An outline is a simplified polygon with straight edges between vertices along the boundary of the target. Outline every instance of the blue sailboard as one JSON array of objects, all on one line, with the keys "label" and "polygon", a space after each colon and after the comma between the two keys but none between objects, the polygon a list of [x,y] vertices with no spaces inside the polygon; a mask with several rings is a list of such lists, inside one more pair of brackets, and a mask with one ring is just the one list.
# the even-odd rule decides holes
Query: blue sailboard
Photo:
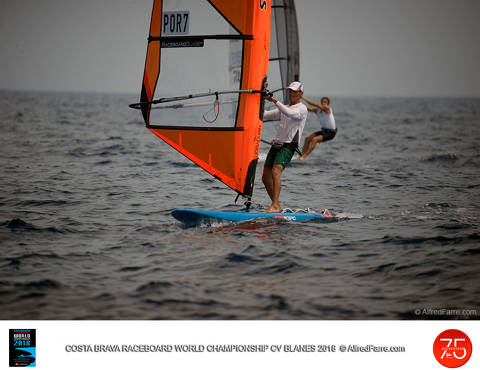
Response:
[{"label": "blue sailboard", "polygon": [[193,209],[176,209],[172,211],[173,217],[187,226],[194,226],[204,224],[208,224],[217,221],[224,221],[239,222],[262,218],[272,219],[286,221],[304,221],[316,219],[328,219],[332,217],[327,210],[320,212],[322,213],[300,212],[289,212],[275,213],[257,212],[235,211],[216,211]]}]

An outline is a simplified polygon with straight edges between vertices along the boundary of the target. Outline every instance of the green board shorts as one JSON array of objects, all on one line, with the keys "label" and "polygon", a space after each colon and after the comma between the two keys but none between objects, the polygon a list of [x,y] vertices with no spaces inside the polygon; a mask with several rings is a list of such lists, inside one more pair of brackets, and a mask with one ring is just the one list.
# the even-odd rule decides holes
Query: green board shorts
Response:
[{"label": "green board shorts", "polygon": [[272,145],[267,155],[265,162],[265,167],[273,167],[274,164],[280,164],[285,168],[290,162],[294,154],[293,150],[289,148],[280,146]]}]

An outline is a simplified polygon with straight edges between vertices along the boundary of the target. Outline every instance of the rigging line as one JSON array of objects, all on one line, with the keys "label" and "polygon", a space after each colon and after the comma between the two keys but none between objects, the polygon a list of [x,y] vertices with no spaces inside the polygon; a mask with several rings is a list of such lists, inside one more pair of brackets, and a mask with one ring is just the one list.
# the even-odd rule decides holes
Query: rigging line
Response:
[{"label": "rigging line", "polygon": [[244,204],[246,207],[246,211],[248,212],[251,206],[252,202],[252,197],[248,195],[246,195],[237,191],[238,194],[237,195],[235,199],[235,204],[237,204],[237,201],[240,196],[244,197],[242,198],[247,198]]},{"label": "rigging line", "polygon": [[[213,105],[213,106],[206,114],[202,115],[203,118],[205,122],[210,123],[212,123],[216,121],[219,115],[220,111],[220,107],[218,94],[216,94],[216,99]],[[215,117],[212,119],[214,120],[208,120],[205,116],[213,110],[215,113]],[[216,107],[217,109],[214,108]]]},{"label": "rigging line", "polygon": [[280,87],[282,88],[278,88],[274,90],[268,92],[271,94],[272,94],[279,91],[288,89],[288,87]]},{"label": "rigging line", "polygon": [[155,100],[130,104],[129,107],[135,109],[143,109],[141,108],[150,104],[156,104],[176,101],[185,100],[203,97],[209,96],[226,94],[245,93],[259,93],[261,94],[266,92],[262,90],[227,90],[225,91],[220,91],[204,93],[185,95],[186,96],[170,97],[162,98]]}]

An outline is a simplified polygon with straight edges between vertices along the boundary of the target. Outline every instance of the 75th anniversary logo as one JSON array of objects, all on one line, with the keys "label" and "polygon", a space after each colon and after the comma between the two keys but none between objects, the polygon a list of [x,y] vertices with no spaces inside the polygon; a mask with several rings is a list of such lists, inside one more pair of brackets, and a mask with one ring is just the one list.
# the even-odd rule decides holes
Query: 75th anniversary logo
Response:
[{"label": "75th anniversary logo", "polygon": [[455,329],[451,329],[444,331],[438,335],[434,342],[433,349],[434,355],[439,363],[448,368],[456,368],[462,366],[470,359],[472,352],[472,344],[469,337],[462,331]]}]

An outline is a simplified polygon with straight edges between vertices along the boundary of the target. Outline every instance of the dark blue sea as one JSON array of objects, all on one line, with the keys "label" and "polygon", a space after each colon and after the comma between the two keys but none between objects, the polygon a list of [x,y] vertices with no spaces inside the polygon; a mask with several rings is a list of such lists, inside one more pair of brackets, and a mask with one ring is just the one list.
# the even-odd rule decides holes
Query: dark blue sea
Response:
[{"label": "dark blue sea", "polygon": [[[261,220],[236,224],[222,223],[185,229],[170,215],[174,208],[241,209],[243,205],[234,203],[235,193],[162,142],[145,128],[139,112],[127,107],[139,98],[135,95],[17,92],[0,91],[0,319],[264,319],[479,319],[480,309],[480,98],[331,98],[339,133],[333,141],[319,145],[305,162],[294,159],[283,175],[282,206],[297,209],[330,210],[337,218],[332,222],[309,222],[293,223]],[[269,200],[260,178],[268,146],[262,143],[253,201],[254,209],[268,208]],[[264,123],[263,140],[273,139],[276,123]],[[312,114],[305,129],[304,136],[320,129]]]}]

